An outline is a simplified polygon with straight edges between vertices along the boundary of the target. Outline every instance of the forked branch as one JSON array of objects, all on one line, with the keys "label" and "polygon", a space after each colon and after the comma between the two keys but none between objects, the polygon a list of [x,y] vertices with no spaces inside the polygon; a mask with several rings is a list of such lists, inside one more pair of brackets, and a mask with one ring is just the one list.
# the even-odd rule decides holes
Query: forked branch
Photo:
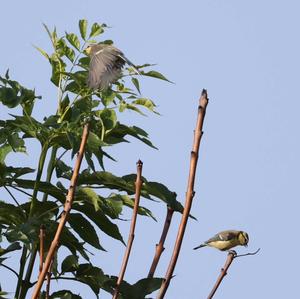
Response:
[{"label": "forked branch", "polygon": [[184,209],[179,227],[175,244],[172,256],[166,273],[164,282],[162,284],[158,294],[157,299],[163,299],[166,292],[173,274],[177,261],[180,251],[187,223],[191,208],[194,195],[194,186],[198,156],[202,134],[204,133],[202,131],[204,119],[208,102],[207,91],[203,90],[199,101],[197,122],[195,131],[194,132],[194,141],[190,161],[190,167],[186,197]]},{"label": "forked branch", "polygon": [[137,163],[137,175],[135,185],[135,196],[134,207],[131,222],[130,230],[127,244],[120,272],[118,278],[113,296],[113,299],[117,299],[119,294],[119,289],[124,277],[128,262],[133,242],[135,235],[135,229],[138,210],[140,198],[142,183],[142,169],[143,163],[139,160]]},{"label": "forked branch", "polygon": [[217,290],[221,283],[223,279],[227,274],[227,270],[228,270],[231,264],[235,258],[247,256],[252,255],[254,255],[258,253],[260,249],[257,250],[257,251],[250,253],[243,254],[239,255],[234,251],[229,251],[226,261],[223,267],[222,269],[221,267],[221,271],[216,282],[207,299],[212,299]]},{"label": "forked branch", "polygon": [[42,270],[40,274],[31,299],[37,299],[46,276],[49,271],[55,253],[64,227],[71,209],[74,197],[77,181],[81,164],[84,154],[84,152],[88,137],[89,133],[89,124],[87,123],[84,127],[79,151],[77,157],[72,176],[66,200],[64,207],[64,211],[62,212],[59,224],[53,240],[50,247]]}]

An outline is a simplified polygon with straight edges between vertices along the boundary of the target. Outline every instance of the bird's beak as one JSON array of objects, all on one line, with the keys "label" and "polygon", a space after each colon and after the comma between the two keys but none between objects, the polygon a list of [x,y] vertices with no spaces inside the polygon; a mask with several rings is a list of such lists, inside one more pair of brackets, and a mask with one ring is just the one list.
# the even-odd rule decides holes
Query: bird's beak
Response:
[{"label": "bird's beak", "polygon": [[91,51],[91,49],[92,48],[88,47],[86,49],[85,48],[83,52],[87,55],[89,55]]}]

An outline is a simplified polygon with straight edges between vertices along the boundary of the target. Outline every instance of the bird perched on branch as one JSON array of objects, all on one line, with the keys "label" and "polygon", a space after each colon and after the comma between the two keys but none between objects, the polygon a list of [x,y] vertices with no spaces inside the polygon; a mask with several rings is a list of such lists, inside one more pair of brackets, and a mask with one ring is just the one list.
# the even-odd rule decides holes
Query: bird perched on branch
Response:
[{"label": "bird perched on branch", "polygon": [[243,231],[231,230],[228,230],[220,232],[202,244],[192,249],[195,249],[193,250],[207,246],[213,247],[222,251],[225,251],[230,249],[236,246],[247,246],[249,239],[249,238],[247,233]]},{"label": "bird perched on branch", "polygon": [[90,56],[90,60],[88,80],[88,86],[93,89],[97,89],[104,90],[117,80],[121,75],[122,69],[126,63],[132,67],[139,75],[139,73],[134,64],[124,56],[123,52],[117,48],[111,45],[105,44],[90,44],[84,51]]}]

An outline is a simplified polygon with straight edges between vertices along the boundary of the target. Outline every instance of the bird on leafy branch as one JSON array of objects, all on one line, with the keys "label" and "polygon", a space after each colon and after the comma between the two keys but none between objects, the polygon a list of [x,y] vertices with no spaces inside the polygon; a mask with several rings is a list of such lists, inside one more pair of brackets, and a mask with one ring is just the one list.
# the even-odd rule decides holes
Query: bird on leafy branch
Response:
[{"label": "bird on leafy branch", "polygon": [[90,44],[85,50],[86,54],[90,56],[89,71],[87,85],[92,89],[96,89],[103,90],[107,89],[110,85],[120,78],[122,73],[122,69],[126,63],[133,68],[136,73],[140,74],[136,67],[131,61],[126,58],[122,51],[112,45],[104,44]]}]

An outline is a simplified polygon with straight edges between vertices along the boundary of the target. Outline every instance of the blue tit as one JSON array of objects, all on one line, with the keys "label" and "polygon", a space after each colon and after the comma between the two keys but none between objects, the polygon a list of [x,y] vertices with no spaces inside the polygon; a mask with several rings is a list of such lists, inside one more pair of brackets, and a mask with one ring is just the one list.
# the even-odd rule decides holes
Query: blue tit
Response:
[{"label": "blue tit", "polygon": [[228,250],[236,246],[247,246],[249,239],[249,238],[247,233],[243,231],[233,230],[228,230],[220,232],[202,244],[192,249],[195,249],[193,250],[207,246],[213,247],[219,249],[219,250],[224,251]]},{"label": "blue tit", "polygon": [[89,72],[88,77],[88,86],[93,89],[105,90],[113,83],[121,77],[122,69],[126,63],[132,67],[139,74],[138,70],[136,68],[133,63],[129,61],[119,49],[111,45],[105,44],[91,44],[85,49],[85,53],[90,56]]}]

